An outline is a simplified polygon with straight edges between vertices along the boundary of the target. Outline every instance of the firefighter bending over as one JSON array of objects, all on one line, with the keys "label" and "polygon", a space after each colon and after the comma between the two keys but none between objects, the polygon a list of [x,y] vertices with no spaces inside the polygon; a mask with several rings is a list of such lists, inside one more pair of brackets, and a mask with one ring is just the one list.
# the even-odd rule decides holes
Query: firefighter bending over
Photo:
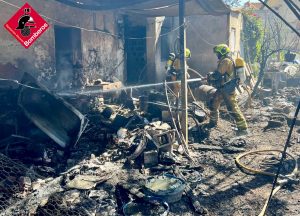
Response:
[{"label": "firefighter bending over", "polygon": [[236,94],[235,90],[239,85],[240,80],[235,62],[233,60],[229,55],[230,51],[229,47],[225,44],[221,44],[214,47],[213,50],[219,59],[218,63],[217,70],[208,74],[207,77],[208,84],[214,86],[217,90],[214,96],[212,101],[209,106],[211,113],[210,121],[208,127],[216,127],[219,119],[219,109],[222,101],[224,100],[226,107],[230,114],[234,117],[236,125],[238,129],[237,134],[239,136],[248,134],[248,127],[245,119],[237,103]]},{"label": "firefighter bending over", "polygon": [[[175,55],[175,53],[170,53],[165,68],[167,70],[167,74],[166,81],[170,82],[171,81],[176,81],[181,79],[181,72],[180,63],[180,59],[179,55]],[[180,90],[180,83],[173,83],[175,84],[171,84],[170,87],[175,94],[176,95],[178,95]],[[192,58],[191,57],[191,51],[187,48],[186,47],[185,53],[185,57],[188,59]]]}]

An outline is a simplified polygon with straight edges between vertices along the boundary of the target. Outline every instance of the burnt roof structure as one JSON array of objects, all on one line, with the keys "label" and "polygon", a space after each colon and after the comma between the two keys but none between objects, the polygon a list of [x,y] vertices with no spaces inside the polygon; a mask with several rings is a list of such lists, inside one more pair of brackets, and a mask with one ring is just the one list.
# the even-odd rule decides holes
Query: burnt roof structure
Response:
[{"label": "burnt roof structure", "polygon": [[[160,16],[178,16],[178,0],[163,0],[165,1],[157,0],[99,0],[57,0],[57,1],[67,5],[83,9],[94,10],[118,10],[126,15],[126,13],[143,15],[151,17]],[[222,0],[186,0],[186,15],[222,15],[230,13],[230,8],[228,8]]]}]

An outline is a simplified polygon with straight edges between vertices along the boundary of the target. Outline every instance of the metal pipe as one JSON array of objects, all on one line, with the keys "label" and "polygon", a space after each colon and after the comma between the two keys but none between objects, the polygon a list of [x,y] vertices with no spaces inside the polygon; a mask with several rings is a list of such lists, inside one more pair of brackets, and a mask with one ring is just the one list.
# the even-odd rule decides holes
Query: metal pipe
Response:
[{"label": "metal pipe", "polygon": [[186,58],[185,54],[186,46],[186,41],[185,20],[185,0],[179,0],[179,16],[180,36],[180,63],[182,75],[181,82],[181,100],[182,112],[181,121],[182,131],[184,138],[185,143],[184,144],[187,150],[188,138],[188,122],[187,101],[187,73]]},{"label": "metal pipe", "polygon": [[283,162],[286,157],[286,152],[289,145],[293,130],[296,123],[297,118],[299,113],[300,107],[300,102],[299,100],[298,105],[296,111],[294,115],[294,117],[292,121],[288,135],[284,148],[282,152],[281,158],[279,163],[275,177],[273,181],[272,188],[269,196],[265,206],[264,206],[263,210],[260,214],[259,216],[264,216],[267,209],[269,205],[273,195],[273,192],[277,183],[278,177],[280,173],[281,169],[283,165]]},{"label": "metal pipe", "polygon": [[297,6],[299,5],[297,5],[291,0],[288,1],[295,7],[298,12],[300,12],[300,8]]},{"label": "metal pipe", "polygon": [[297,10],[292,3],[288,0],[284,0],[287,5],[294,14],[298,19],[299,21],[300,19],[300,14],[298,10],[297,12]]}]

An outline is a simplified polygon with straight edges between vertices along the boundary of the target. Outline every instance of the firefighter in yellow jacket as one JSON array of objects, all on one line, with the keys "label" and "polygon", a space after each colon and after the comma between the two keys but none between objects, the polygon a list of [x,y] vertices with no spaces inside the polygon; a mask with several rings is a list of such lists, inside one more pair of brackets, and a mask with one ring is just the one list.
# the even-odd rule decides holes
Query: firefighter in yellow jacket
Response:
[{"label": "firefighter in yellow jacket", "polygon": [[210,121],[208,125],[210,127],[218,126],[217,125],[219,117],[219,109],[222,101],[224,100],[226,107],[230,114],[234,117],[236,125],[238,129],[237,135],[244,135],[248,134],[247,125],[246,121],[237,103],[236,94],[235,90],[238,86],[240,80],[237,73],[237,68],[238,68],[233,60],[229,55],[230,51],[229,47],[225,44],[219,44],[213,48],[214,53],[216,54],[219,60],[218,63],[217,70],[208,74],[207,77],[208,84],[214,86],[217,90],[213,99],[209,106],[211,111]]},{"label": "firefighter in yellow jacket", "polygon": [[[175,55],[175,53],[170,53],[165,68],[167,70],[167,74],[166,81],[176,81],[181,79],[181,74],[180,59],[178,55]],[[173,83],[175,84],[171,84],[170,87],[175,94],[176,95],[178,95],[180,90],[180,83]],[[192,58],[191,57],[191,51],[187,48],[186,47],[185,53],[185,57],[188,59]]]}]

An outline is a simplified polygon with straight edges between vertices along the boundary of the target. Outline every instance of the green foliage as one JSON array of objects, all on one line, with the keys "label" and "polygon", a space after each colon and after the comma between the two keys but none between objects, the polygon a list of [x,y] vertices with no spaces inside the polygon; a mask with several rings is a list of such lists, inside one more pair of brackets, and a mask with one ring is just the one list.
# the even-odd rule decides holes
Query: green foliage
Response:
[{"label": "green foliage", "polygon": [[280,54],[280,62],[283,62],[285,59],[285,51],[281,51]]},{"label": "green foliage", "polygon": [[257,63],[252,63],[251,66],[253,72],[253,76],[256,78],[257,78],[260,70],[260,66],[259,63],[255,62]]},{"label": "green foliage", "polygon": [[245,51],[246,56],[248,61],[253,62],[251,63],[257,62],[261,53],[261,48],[262,44],[261,43],[263,36],[264,32],[263,27],[263,23],[261,19],[251,11],[244,11],[243,14],[243,27],[242,40],[244,41]]}]

